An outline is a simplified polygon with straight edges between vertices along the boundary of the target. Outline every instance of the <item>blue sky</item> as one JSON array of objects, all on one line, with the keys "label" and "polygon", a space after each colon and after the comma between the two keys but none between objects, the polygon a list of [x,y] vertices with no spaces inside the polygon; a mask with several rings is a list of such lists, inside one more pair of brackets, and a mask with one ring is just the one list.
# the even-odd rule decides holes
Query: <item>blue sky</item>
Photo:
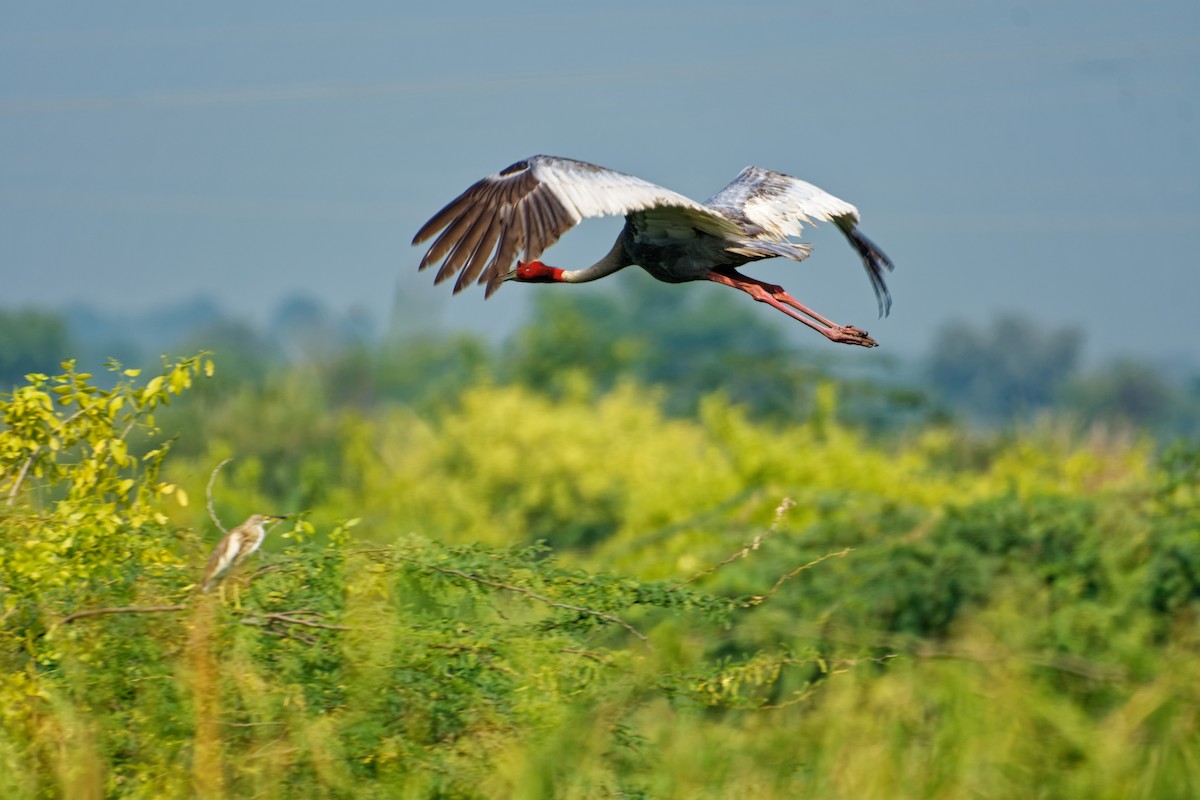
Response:
[{"label": "blue sky", "polygon": [[[90,302],[106,310],[136,312],[205,292],[242,317],[267,313],[286,296],[310,293],[336,309],[362,308],[382,322],[394,310],[425,323],[505,333],[518,323],[532,291],[595,291],[595,287],[508,286],[485,304],[478,291],[456,296],[415,269],[420,252],[408,244],[420,223],[474,180],[527,155],[543,152],[597,161],[703,200],[751,163],[805,178],[859,206],[864,230],[894,258],[892,317],[877,321],[874,297],[854,255],[829,231],[812,235],[817,252],[803,265],[775,260],[748,268],[836,320],[866,328],[892,353],[919,354],[950,318],[983,323],[1006,311],[1084,330],[1090,353],[1200,363],[1200,277],[1200,2],[956,2],[903,3],[441,3],[413,11],[401,3],[0,3],[0,307]],[[605,252],[620,223],[588,221],[545,255],[546,262],[567,267],[587,265]],[[706,283],[679,291],[729,291]]]}]

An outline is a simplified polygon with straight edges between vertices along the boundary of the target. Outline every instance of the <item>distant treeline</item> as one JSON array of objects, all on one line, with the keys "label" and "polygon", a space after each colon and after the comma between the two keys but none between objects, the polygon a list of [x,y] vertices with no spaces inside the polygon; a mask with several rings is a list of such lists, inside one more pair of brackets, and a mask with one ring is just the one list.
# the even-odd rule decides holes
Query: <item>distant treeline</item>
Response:
[{"label": "distant treeline", "polygon": [[[68,355],[95,371],[110,357],[129,365],[155,365],[163,353],[215,352],[225,374],[256,383],[298,364],[313,368],[325,379],[331,401],[362,405],[384,402],[432,404],[479,380],[526,385],[537,390],[562,391],[582,374],[597,392],[626,379],[661,388],[671,413],[691,415],[702,397],[717,390],[761,416],[802,420],[813,410],[815,386],[826,380],[841,384],[841,421],[878,431],[904,429],[914,423],[951,422],[997,431],[1052,415],[1085,426],[1139,429],[1163,440],[1200,435],[1200,373],[1193,364],[1177,368],[1128,359],[1084,366],[1084,336],[1072,328],[1050,328],[1012,314],[976,324],[950,324],[921,357],[908,359],[875,355],[867,360],[825,344],[795,345],[777,322],[754,307],[719,294],[679,292],[647,280],[635,288],[616,284],[610,292],[536,293],[530,319],[499,345],[474,334],[426,329],[417,333],[399,317],[384,331],[360,314],[337,315],[313,298],[291,297],[258,325],[226,315],[214,300],[203,298],[136,316],[107,315],[81,306],[60,311],[0,309],[0,390],[16,385],[30,372],[53,372]],[[639,276],[621,276],[626,284]]]}]

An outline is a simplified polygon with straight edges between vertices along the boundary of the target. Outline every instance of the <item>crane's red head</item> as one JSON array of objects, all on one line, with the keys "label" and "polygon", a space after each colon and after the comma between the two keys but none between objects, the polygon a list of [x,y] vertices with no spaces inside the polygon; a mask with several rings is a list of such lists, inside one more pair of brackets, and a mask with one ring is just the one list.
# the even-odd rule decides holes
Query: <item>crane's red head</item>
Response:
[{"label": "crane's red head", "polygon": [[548,266],[537,260],[528,263],[518,262],[517,268],[509,275],[509,279],[521,282],[546,283],[562,281],[563,269]]}]

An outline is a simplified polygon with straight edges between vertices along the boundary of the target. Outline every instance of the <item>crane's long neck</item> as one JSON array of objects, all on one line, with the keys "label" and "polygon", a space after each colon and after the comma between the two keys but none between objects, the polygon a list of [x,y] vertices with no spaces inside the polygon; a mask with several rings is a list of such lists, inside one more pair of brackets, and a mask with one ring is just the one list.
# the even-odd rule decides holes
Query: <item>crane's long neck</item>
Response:
[{"label": "crane's long neck", "polygon": [[604,277],[633,264],[625,251],[623,240],[623,236],[619,236],[612,248],[604,257],[591,266],[575,270],[563,270],[556,278],[559,282],[580,283],[592,281]]}]

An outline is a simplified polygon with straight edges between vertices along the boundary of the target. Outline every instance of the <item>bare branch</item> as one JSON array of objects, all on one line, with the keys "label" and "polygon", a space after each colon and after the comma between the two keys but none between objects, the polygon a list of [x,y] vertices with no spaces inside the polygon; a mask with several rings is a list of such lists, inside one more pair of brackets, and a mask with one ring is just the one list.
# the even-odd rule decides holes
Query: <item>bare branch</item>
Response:
[{"label": "bare branch", "polygon": [[6,505],[11,506],[14,504],[16,495],[22,482],[25,478],[30,467],[37,454],[41,448],[39,444],[30,454],[23,464],[7,495]]},{"label": "bare branch", "polygon": [[206,503],[209,514],[214,523],[223,534],[227,532],[226,528],[221,523],[215,512],[213,502],[213,489],[218,473],[228,462],[232,460],[232,457],[227,457],[214,468],[210,476],[206,489]]},{"label": "bare branch", "polygon": [[276,561],[261,566],[256,569],[246,577],[248,581],[253,581],[264,575],[276,572],[288,573],[297,571],[299,559],[283,557]]},{"label": "bare branch", "polygon": [[946,659],[988,664],[1015,661],[1038,667],[1054,670],[1099,682],[1120,683],[1128,679],[1128,672],[1123,667],[1103,665],[1072,654],[1029,651],[1014,651],[1002,646],[971,642],[955,645],[946,642],[929,640],[914,636],[891,633],[878,629],[839,625],[830,622],[806,623],[797,621],[795,628],[798,635],[809,636],[854,646],[884,647],[895,652],[884,658]]},{"label": "bare branch", "polygon": [[78,611],[64,617],[57,622],[59,626],[67,624],[79,619],[94,616],[116,614],[151,613],[173,612],[186,610],[187,606],[183,604],[159,606],[105,607]]},{"label": "bare branch", "polygon": [[766,594],[752,597],[747,605],[753,606],[760,604],[776,593],[784,583],[797,575],[801,572],[811,568],[824,561],[836,557],[844,557],[855,549],[851,547],[847,547],[842,550],[828,553],[822,556],[796,568],[779,578],[770,590]]},{"label": "bare branch", "polygon": [[621,626],[644,642],[648,642],[647,637],[628,623],[610,614],[585,607],[557,601],[523,587],[481,577],[461,570],[427,564],[401,556],[401,558],[422,568],[429,569],[445,574],[457,576],[478,583],[524,595],[552,607],[574,611],[601,619]]},{"label": "bare branch", "polygon": [[334,630],[352,630],[347,626],[330,624],[318,621],[324,616],[319,612],[308,610],[297,610],[295,611],[270,612],[255,616],[246,617],[239,621],[243,624],[266,626],[274,622],[316,628]]},{"label": "bare branch", "polygon": [[[785,657],[777,659],[774,663],[776,671],[788,666],[808,666],[817,665],[824,674],[832,676],[847,672],[863,663],[883,664],[898,656],[895,654],[887,654],[882,656],[826,660],[818,658],[801,658]],[[746,711],[753,712],[781,710],[810,699],[816,691],[816,686],[810,682],[801,689],[794,692],[790,698],[773,703],[755,704],[729,704],[721,707],[733,711]],[[720,674],[713,682],[720,682]]]},{"label": "bare branch", "polygon": [[562,648],[558,652],[569,654],[574,654],[597,662],[606,666],[612,666],[612,659],[608,655],[584,649],[572,648]]},{"label": "bare branch", "polygon": [[283,626],[290,625],[333,630],[352,630],[348,627],[321,622],[322,613],[309,610],[297,610],[293,611],[271,612],[245,617],[238,621],[242,624],[263,627],[263,634],[283,638],[292,639],[313,646],[317,645],[318,641],[312,637]]},{"label": "bare branch", "polygon": [[384,553],[393,554],[397,552],[397,548],[394,545],[374,548],[364,549],[348,552],[347,555],[367,555],[367,556]]},{"label": "bare branch", "polygon": [[759,534],[749,543],[722,561],[697,573],[673,587],[677,589],[681,588],[713,573],[719,569],[735,561],[746,557],[759,548],[765,540],[776,532],[786,512],[796,504],[790,497],[784,497],[775,512],[774,520],[766,531]]},{"label": "bare branch", "polygon": [[[27,475],[29,469],[43,445],[39,444],[33,450],[24,462],[17,477],[9,490],[5,505],[12,506],[20,486]],[[89,410],[89,406],[82,406],[70,415],[58,421],[57,431],[60,431],[69,424]]]},{"label": "bare branch", "polygon": [[[312,646],[318,645],[318,641],[313,637],[285,629],[264,628],[263,635],[273,636],[279,638],[291,639]],[[243,624],[261,624],[257,621],[252,621],[242,620]]]}]

